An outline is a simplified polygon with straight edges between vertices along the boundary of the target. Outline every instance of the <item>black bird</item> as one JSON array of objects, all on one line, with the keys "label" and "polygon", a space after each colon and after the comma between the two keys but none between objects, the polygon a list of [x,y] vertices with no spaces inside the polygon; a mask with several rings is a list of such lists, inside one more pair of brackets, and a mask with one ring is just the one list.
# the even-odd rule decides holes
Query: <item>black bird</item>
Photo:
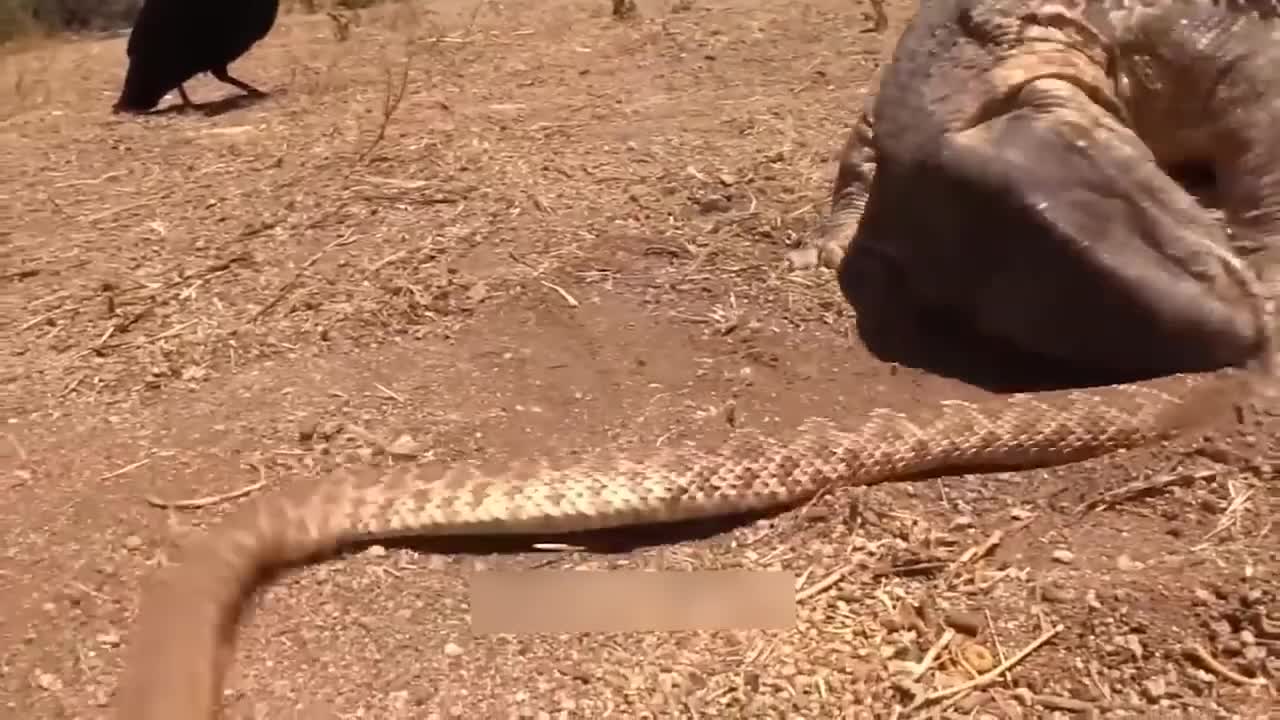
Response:
[{"label": "black bird", "polygon": [[185,106],[192,104],[182,85],[197,74],[207,72],[220,81],[236,87],[251,96],[264,96],[264,92],[230,75],[227,67],[268,34],[277,19],[279,0],[145,0],[138,13],[127,45],[128,67],[122,90],[112,112],[143,113],[153,109],[168,92],[177,89]]}]

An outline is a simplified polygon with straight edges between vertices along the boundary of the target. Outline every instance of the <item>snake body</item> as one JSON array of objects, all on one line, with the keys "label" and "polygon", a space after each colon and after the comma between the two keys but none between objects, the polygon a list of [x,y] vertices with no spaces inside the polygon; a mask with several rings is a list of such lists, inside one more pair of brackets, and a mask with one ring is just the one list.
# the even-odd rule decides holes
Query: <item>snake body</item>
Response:
[{"label": "snake body", "polygon": [[187,547],[181,561],[160,570],[145,589],[117,707],[124,720],[205,720],[218,717],[220,689],[234,651],[234,640],[244,606],[269,571],[322,558],[353,542],[409,536],[558,533],[722,516],[794,505],[835,484],[871,484],[899,478],[1059,465],[1167,440],[1214,418],[1243,397],[1251,385],[1249,371],[1226,369],[1210,373],[1169,376],[1144,382],[1087,389],[998,396],[981,402],[945,401],[928,410],[908,415],[883,409],[840,423],[816,418],[805,421],[789,436],[769,437],[749,429],[737,432],[716,452],[672,448],[645,455],[603,455],[566,468],[543,461],[520,462],[494,475],[463,464],[440,472],[407,465],[388,472],[341,471],[321,481],[305,481],[250,502]]}]

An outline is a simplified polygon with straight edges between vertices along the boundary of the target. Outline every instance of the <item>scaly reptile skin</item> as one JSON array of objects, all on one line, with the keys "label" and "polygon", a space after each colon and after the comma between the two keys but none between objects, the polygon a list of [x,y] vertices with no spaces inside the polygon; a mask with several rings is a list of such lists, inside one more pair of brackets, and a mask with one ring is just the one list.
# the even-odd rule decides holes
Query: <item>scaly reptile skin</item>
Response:
[{"label": "scaly reptile skin", "polygon": [[[1161,167],[1174,170],[1184,165],[1201,165],[1217,171],[1227,203],[1228,223],[1238,228],[1274,229],[1280,205],[1274,161],[1280,154],[1266,149],[1280,98],[1280,77],[1270,71],[1277,60],[1279,3],[1274,0],[1151,0],[1142,3],[1133,0],[989,3],[978,0],[942,10],[956,15],[977,9],[1006,14],[1006,24],[1020,8],[1030,8],[1043,26],[1055,19],[1076,25],[1082,35],[1096,35],[1095,47],[1112,57],[1113,67],[1095,61],[1084,73],[1060,67],[1101,109],[1115,114],[1151,149]],[[882,95],[874,95],[859,113],[839,155],[830,211],[809,243],[791,256],[795,265],[838,268],[860,224],[880,156],[901,164],[902,143],[878,144],[874,125],[888,123],[901,126],[907,108],[916,104],[903,102],[900,95],[937,93],[938,79],[919,86],[922,73],[916,66],[933,58],[913,57],[913,52],[928,44],[900,43],[901,55],[887,73],[898,94],[877,110]],[[927,112],[925,123],[940,123],[922,135],[964,131],[981,122],[979,106],[1015,89],[1007,79],[1002,87],[971,87],[948,95],[942,102],[951,106],[948,113]],[[961,68],[956,77],[990,74],[986,67],[1009,59],[980,58],[976,67]],[[1028,74],[1049,77],[1058,60]],[[1008,46],[1025,47],[1026,38],[1004,38]],[[916,19],[914,29],[938,25]],[[1250,157],[1232,157],[1246,147]]]},{"label": "scaly reptile skin", "polygon": [[[1222,369],[1103,388],[1006,396],[981,403],[949,402],[908,415],[881,410],[861,417],[808,421],[788,437],[771,438],[743,431],[714,453],[666,450],[647,457],[606,454],[574,468],[530,462],[493,476],[460,466],[437,476],[406,468],[386,474],[341,473],[252,501],[187,548],[179,563],[162,569],[145,588],[116,709],[123,720],[204,720],[215,717],[242,610],[267,570],[315,560],[352,541],[396,536],[556,532],[705,517],[792,505],[835,483],[864,484],[923,475],[1058,465],[1170,439],[1248,396],[1254,379],[1250,372]],[[1164,334],[1122,334],[1133,358],[1145,351],[1186,367],[1257,363],[1270,372],[1270,312],[1240,261],[1210,240],[1222,233],[1198,205],[1158,170],[1156,159],[1124,122],[1108,55],[1118,40],[1159,50],[1180,33],[1161,16],[1098,32],[1095,9],[1037,2],[930,2],[908,28],[885,75],[875,113],[876,170],[854,246],[873,244],[941,287],[915,281],[902,291],[951,302],[965,301],[975,281],[929,271],[950,260],[929,236],[928,214],[937,211],[958,244],[974,243],[983,262],[998,258],[1001,242],[1005,253],[1036,249],[1026,260],[1055,259],[1052,248],[1069,247],[1083,260],[1061,272],[1096,269],[1102,280],[1079,279],[1086,291],[1130,288],[1118,296],[1160,317]],[[1265,150],[1249,142],[1252,124],[1240,128],[1238,152],[1224,160],[1228,186],[1237,188],[1237,218],[1252,231],[1265,231],[1269,220],[1248,223],[1247,207],[1268,208],[1277,198],[1251,159]],[[1002,214],[1043,231],[986,240],[979,231],[1006,222]],[[1142,81],[1125,92],[1192,101],[1180,86]],[[1053,351],[1045,332],[1012,324],[1004,336]],[[1099,236],[1082,235],[1073,213],[1110,213]],[[999,326],[988,305],[974,305],[975,322]],[[993,193],[957,209],[947,206],[988,186]],[[1043,284],[1054,270],[1030,262],[1024,269]],[[1087,364],[1108,351],[1086,346],[1077,351]],[[1210,103],[1201,119],[1212,120],[1224,109]],[[1013,196],[1013,210],[996,202]],[[954,272],[975,271],[961,261]]]},{"label": "scaly reptile skin", "polygon": [[[1238,364],[1268,340],[1257,307],[1269,300],[1230,248],[1263,247],[1264,281],[1277,264],[1267,256],[1280,247],[1280,86],[1273,69],[1280,60],[1280,26],[1271,0],[1225,7],[1203,0],[1133,2],[1069,0],[945,0],[926,3],[905,30],[879,82],[878,92],[845,143],[830,215],[811,250],[839,269],[840,284],[861,322],[883,326],[879,313],[941,312],[1029,354],[1092,370],[1165,374]],[[1227,229],[1165,171],[1188,166],[1213,170]]]}]

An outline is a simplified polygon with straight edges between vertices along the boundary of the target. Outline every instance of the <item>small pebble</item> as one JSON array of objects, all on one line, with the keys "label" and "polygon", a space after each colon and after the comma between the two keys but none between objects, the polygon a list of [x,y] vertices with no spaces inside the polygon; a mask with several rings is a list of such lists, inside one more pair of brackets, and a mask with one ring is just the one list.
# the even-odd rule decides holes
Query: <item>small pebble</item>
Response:
[{"label": "small pebble", "polygon": [[387,446],[387,451],[390,455],[402,457],[415,457],[421,454],[425,448],[414,440],[410,435],[405,434],[398,437]]},{"label": "small pebble", "polygon": [[299,428],[298,433],[298,438],[300,442],[309,442],[315,438],[319,426],[315,420],[309,420],[302,423]]},{"label": "small pebble", "polygon": [[1132,652],[1137,660],[1141,661],[1145,654],[1144,648],[1136,635],[1129,634],[1123,636],[1120,640],[1121,644]]},{"label": "small pebble", "polygon": [[1249,646],[1244,648],[1242,654],[1245,659],[1255,663],[1260,663],[1265,661],[1268,653],[1265,647],[1257,646]]},{"label": "small pebble", "polygon": [[1217,643],[1218,651],[1225,657],[1236,657],[1242,654],[1244,647],[1240,642],[1234,639],[1228,638]]},{"label": "small pebble", "polygon": [[1076,594],[1071,590],[1054,582],[1046,582],[1040,588],[1040,597],[1047,602],[1056,603],[1062,603],[1071,601]]},{"label": "small pebble", "polygon": [[1064,549],[1058,549],[1053,551],[1051,556],[1053,560],[1062,564],[1071,564],[1074,560],[1074,555],[1071,551]]},{"label": "small pebble", "polygon": [[124,543],[125,548],[132,551],[140,548],[143,544],[143,540],[137,535],[130,535],[125,538]]},{"label": "small pebble", "polygon": [[1116,560],[1116,565],[1119,570],[1124,571],[1132,571],[1141,569],[1145,566],[1139,562],[1134,560],[1126,554],[1120,554]]},{"label": "small pebble", "polygon": [[804,511],[802,518],[805,522],[816,523],[824,523],[832,519],[834,515],[832,511],[828,508],[815,505]]},{"label": "small pebble", "polygon": [[981,614],[974,612],[950,612],[943,616],[943,623],[958,632],[971,637],[976,637],[980,632],[985,621]]},{"label": "small pebble", "polygon": [[712,196],[701,201],[698,205],[700,210],[704,213],[719,213],[726,212],[733,207],[728,200],[721,196]]},{"label": "small pebble", "polygon": [[460,646],[452,642],[449,642],[445,644],[443,649],[446,656],[451,657],[458,657],[464,654],[465,650]]},{"label": "small pebble", "polygon": [[878,619],[881,626],[888,632],[896,632],[904,629],[905,625],[895,613],[883,613]]},{"label": "small pebble", "polygon": [[36,686],[43,690],[53,692],[60,691],[63,687],[61,680],[55,675],[37,670],[34,674],[33,681]]}]

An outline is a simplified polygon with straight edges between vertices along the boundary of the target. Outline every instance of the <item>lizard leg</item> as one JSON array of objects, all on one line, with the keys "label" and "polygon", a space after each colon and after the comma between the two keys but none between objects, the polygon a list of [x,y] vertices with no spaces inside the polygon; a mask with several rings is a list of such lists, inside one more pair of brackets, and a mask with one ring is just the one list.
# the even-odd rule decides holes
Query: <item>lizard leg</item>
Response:
[{"label": "lizard leg", "polygon": [[1251,266],[1257,274],[1269,325],[1271,347],[1266,370],[1275,373],[1274,321],[1273,316],[1276,299],[1280,296],[1280,85],[1275,80],[1275,68],[1280,62],[1279,36],[1274,36],[1258,46],[1262,49],[1233,64],[1220,89],[1223,125],[1212,146],[1219,152],[1214,164],[1216,182],[1231,235],[1231,246],[1239,253],[1251,256]]},{"label": "lizard leg", "polygon": [[804,268],[820,265],[832,269],[838,268],[846,253],[863,214],[869,190],[875,171],[874,133],[871,115],[871,101],[868,101],[848,136],[840,154],[836,179],[833,186],[831,211],[824,219],[806,245],[788,254],[788,260],[793,267]]},{"label": "lizard leg", "polygon": [[1275,81],[1275,68],[1280,62],[1280,31],[1275,22],[1252,17],[1249,8],[1180,6],[1158,7],[1133,16],[1118,37],[1117,85],[1138,134],[1165,165],[1184,163],[1212,168],[1217,202],[1221,206],[1229,231],[1229,246],[1241,255],[1250,256],[1268,309],[1280,290],[1280,84]]},{"label": "lizard leg", "polygon": [[[1280,83],[1276,82],[1275,68],[1280,65],[1280,33],[1267,28],[1268,40],[1264,43],[1249,43],[1258,50],[1233,59],[1226,74],[1221,79],[1214,105],[1221,109],[1221,125],[1214,134],[1214,174],[1227,220],[1232,229],[1233,244],[1241,253],[1256,254],[1255,265],[1270,297],[1274,299],[1280,280]],[[1253,27],[1254,32],[1264,32],[1261,28]]]}]

